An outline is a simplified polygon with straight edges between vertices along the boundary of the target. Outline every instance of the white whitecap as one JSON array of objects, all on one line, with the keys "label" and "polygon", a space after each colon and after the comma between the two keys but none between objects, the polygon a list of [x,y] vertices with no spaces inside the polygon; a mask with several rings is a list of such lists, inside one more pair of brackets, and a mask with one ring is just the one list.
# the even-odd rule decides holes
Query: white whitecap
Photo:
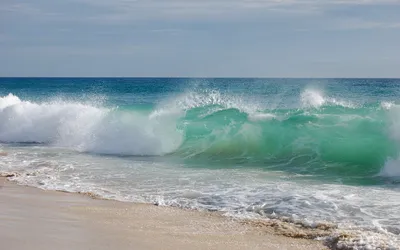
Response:
[{"label": "white whitecap", "polygon": [[7,142],[31,142],[46,143],[58,146],[70,148],[80,151],[99,153],[137,155],[160,155],[174,151],[180,144],[182,140],[182,133],[176,130],[176,122],[177,116],[163,116],[153,117],[133,112],[122,112],[117,110],[76,102],[61,101],[37,103],[26,101],[22,101],[17,97],[11,94],[0,98],[0,141]]}]

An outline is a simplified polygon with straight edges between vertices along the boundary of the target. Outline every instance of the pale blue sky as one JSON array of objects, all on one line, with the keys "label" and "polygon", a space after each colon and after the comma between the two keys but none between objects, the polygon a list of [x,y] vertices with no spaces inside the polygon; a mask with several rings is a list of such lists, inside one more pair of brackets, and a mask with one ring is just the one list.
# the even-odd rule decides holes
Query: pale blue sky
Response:
[{"label": "pale blue sky", "polygon": [[400,0],[187,0],[0,0],[0,76],[194,76],[295,77],[400,77]]}]

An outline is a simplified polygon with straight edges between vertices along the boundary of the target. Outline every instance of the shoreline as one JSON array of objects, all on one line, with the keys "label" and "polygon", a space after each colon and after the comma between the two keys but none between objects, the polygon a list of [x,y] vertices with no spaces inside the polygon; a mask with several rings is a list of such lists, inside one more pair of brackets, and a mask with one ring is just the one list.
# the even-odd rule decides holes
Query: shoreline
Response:
[{"label": "shoreline", "polygon": [[19,185],[0,176],[0,218],[3,223],[0,232],[3,246],[7,249],[76,249],[223,249],[329,249],[320,241],[303,239],[301,234],[288,237],[279,234],[276,230],[280,225],[265,224],[261,221],[248,221],[235,219],[211,212],[205,212],[145,204],[96,199],[85,194],[60,192]]}]

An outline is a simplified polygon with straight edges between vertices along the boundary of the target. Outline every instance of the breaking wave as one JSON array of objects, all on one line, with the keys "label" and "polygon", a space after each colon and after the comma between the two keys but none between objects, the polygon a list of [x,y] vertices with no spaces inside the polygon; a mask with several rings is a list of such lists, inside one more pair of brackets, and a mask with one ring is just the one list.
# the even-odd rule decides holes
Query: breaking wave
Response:
[{"label": "breaking wave", "polygon": [[45,102],[34,102],[23,100],[12,94],[0,98],[0,141],[8,143],[19,143],[34,142],[69,148],[83,152],[137,156],[142,155],[169,156],[189,162],[204,161],[226,165],[245,166],[249,165],[305,174],[314,174],[328,176],[379,176],[391,177],[400,176],[400,170],[398,158],[400,135],[400,108],[394,104],[385,103],[359,107],[349,102],[324,96],[322,92],[306,88],[299,97],[300,108],[278,108],[270,109],[239,97],[224,95],[217,91],[191,92],[169,99],[155,107],[144,110],[133,107],[126,108],[108,107],[80,102],[61,101]]}]

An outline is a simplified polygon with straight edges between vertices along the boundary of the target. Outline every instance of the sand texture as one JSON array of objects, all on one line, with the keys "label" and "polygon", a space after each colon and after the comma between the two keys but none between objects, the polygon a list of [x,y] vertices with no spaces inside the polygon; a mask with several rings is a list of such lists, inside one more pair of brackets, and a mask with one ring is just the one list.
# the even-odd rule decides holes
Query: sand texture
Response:
[{"label": "sand texture", "polygon": [[1,249],[30,249],[34,250],[90,249],[236,249],[326,249],[321,242],[303,239],[296,239],[273,234],[267,230],[262,230],[251,223],[244,223],[213,213],[183,210],[176,208],[93,199],[84,195],[42,190],[35,188],[20,186],[0,178],[0,231]]}]

